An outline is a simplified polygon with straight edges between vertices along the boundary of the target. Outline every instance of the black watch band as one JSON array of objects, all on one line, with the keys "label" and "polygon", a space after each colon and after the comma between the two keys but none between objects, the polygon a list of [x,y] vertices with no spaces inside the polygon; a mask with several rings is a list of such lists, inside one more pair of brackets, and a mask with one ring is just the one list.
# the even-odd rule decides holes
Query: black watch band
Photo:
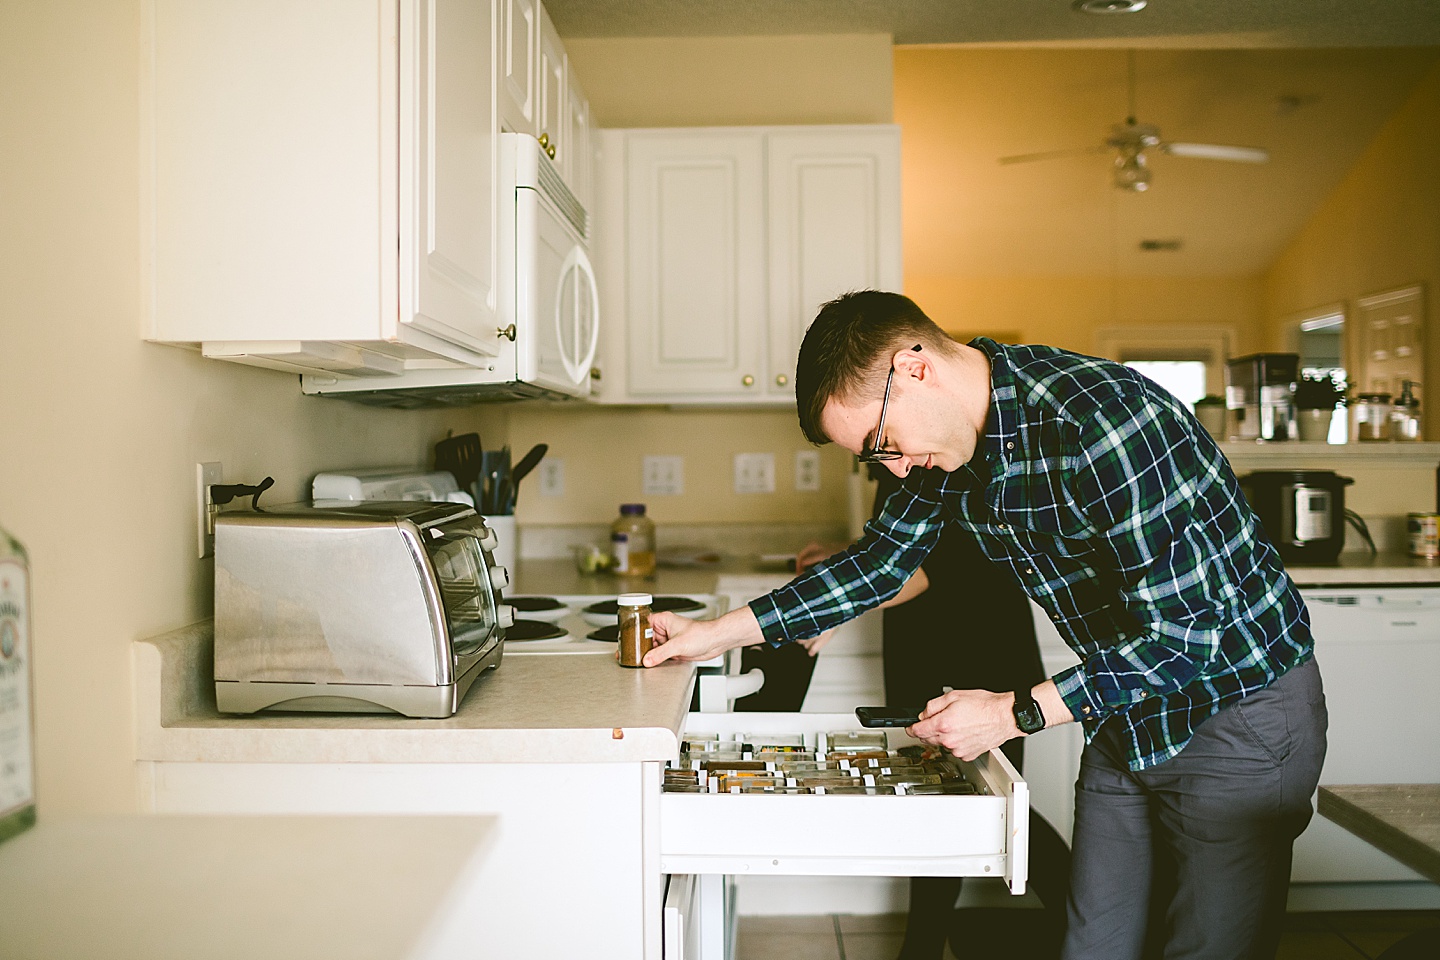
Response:
[{"label": "black watch band", "polygon": [[1015,690],[1012,710],[1017,725],[1022,733],[1028,735],[1036,733],[1045,728],[1046,722],[1042,711],[1038,703],[1033,697],[1029,688]]}]

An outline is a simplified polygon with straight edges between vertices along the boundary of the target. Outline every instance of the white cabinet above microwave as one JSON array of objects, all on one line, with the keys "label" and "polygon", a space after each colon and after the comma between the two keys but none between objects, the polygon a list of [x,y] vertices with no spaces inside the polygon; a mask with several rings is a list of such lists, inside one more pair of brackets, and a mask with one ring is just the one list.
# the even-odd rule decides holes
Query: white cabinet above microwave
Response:
[{"label": "white cabinet above microwave", "polygon": [[626,320],[611,326],[604,335],[602,402],[790,405],[794,403],[793,368],[803,334],[821,304],[847,291],[868,288],[898,290],[901,285],[900,177],[899,128],[886,125],[816,126],[600,130],[597,192],[605,314]]},{"label": "white cabinet above microwave", "polygon": [[[497,88],[501,81],[500,26],[506,0],[308,0],[303,4],[225,0],[202,4],[173,0],[144,0],[142,85],[145,336],[150,340],[198,346],[205,356],[330,379],[396,378],[417,370],[507,369],[515,353],[502,286],[501,122]],[[543,11],[534,3],[534,29]]]}]

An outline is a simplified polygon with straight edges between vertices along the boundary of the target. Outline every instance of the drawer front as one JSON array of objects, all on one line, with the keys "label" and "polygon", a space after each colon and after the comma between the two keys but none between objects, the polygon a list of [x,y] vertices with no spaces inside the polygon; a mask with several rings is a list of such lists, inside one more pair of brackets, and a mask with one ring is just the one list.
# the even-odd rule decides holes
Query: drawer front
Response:
[{"label": "drawer front", "polygon": [[[995,751],[966,766],[966,778],[984,787],[985,795],[961,796],[746,795],[662,793],[660,800],[660,851],[663,872],[674,874],[748,874],[887,876],[1003,876],[1015,894],[1025,889],[1029,802],[1027,786],[1003,755]],[[853,714],[691,714],[686,730],[721,735],[801,733],[810,738],[821,732],[859,728]],[[891,749],[914,742],[900,730],[887,731]]]}]

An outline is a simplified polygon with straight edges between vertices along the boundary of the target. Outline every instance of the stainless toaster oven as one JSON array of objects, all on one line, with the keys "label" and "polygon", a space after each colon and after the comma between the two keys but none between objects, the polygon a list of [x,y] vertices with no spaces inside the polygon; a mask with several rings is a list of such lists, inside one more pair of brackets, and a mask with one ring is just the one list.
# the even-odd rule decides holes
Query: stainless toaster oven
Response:
[{"label": "stainless toaster oven", "polygon": [[279,710],[347,712],[394,712],[415,717],[450,717],[477,676],[501,662],[505,629],[514,613],[498,601],[509,575],[492,561],[495,536],[471,507],[451,502],[320,502],[217,516],[215,543],[214,677],[218,710],[233,713]]}]

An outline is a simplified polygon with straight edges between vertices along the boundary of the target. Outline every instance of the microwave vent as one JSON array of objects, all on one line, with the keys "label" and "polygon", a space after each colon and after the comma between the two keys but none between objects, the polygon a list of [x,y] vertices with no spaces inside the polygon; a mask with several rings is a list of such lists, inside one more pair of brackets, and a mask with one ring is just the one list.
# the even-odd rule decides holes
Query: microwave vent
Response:
[{"label": "microwave vent", "polygon": [[559,211],[574,228],[582,238],[588,241],[588,214],[583,206],[566,185],[550,160],[542,152],[537,160],[538,178],[542,194],[551,200]]}]

